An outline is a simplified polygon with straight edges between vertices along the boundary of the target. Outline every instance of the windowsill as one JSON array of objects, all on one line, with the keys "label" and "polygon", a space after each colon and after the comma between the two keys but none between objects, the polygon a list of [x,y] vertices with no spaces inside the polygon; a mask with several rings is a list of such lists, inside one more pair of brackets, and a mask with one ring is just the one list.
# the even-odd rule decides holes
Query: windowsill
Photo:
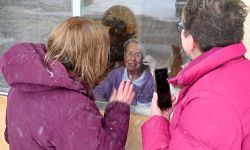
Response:
[{"label": "windowsill", "polygon": [[[149,116],[150,112],[150,107],[136,106],[130,106],[130,112],[135,115],[138,115]],[[105,110],[107,103],[107,102],[96,101],[96,103],[97,107],[101,110]]]}]

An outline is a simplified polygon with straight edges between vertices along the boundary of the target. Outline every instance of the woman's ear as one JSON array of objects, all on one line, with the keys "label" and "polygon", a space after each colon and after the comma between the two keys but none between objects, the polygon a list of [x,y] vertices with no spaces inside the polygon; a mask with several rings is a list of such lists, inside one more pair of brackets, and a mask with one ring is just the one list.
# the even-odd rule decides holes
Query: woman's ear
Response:
[{"label": "woman's ear", "polygon": [[196,46],[196,42],[195,42],[193,37],[190,33],[188,37],[187,37],[189,42],[188,42],[189,44],[189,48],[191,52],[195,50]]},{"label": "woman's ear", "polygon": [[185,52],[187,56],[192,57],[193,50],[194,52],[197,47],[197,45],[192,35],[191,34],[185,35],[184,30],[182,30],[181,37],[182,45]]}]

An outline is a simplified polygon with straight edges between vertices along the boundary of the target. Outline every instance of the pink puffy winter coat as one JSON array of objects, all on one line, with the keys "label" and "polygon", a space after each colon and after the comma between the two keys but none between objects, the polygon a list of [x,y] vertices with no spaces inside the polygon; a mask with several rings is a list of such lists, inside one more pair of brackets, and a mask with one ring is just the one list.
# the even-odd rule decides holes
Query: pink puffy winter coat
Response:
[{"label": "pink puffy winter coat", "polygon": [[214,48],[200,56],[193,61],[174,78],[169,80],[170,84],[179,85],[183,87],[179,96],[179,100],[174,112],[172,120],[169,124],[167,120],[160,116],[152,116],[142,127],[143,148],[146,150],[162,149],[177,150],[250,150],[250,62],[244,56],[246,50],[243,43],[239,43],[222,48]]}]

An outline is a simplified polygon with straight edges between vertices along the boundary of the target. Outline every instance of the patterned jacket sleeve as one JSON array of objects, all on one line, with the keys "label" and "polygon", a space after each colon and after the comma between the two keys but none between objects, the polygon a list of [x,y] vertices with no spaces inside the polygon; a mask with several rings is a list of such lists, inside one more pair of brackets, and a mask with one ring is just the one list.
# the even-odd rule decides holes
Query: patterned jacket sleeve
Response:
[{"label": "patterned jacket sleeve", "polygon": [[76,103],[75,108],[71,109],[69,114],[66,117],[59,128],[55,128],[50,132],[54,133],[50,141],[57,149],[66,150],[79,150],[83,149],[94,150],[124,150],[126,142],[128,130],[129,122],[130,110],[128,105],[123,103],[113,102],[108,104],[106,108],[104,118],[97,109],[94,108],[94,103],[89,105]]},{"label": "patterned jacket sleeve", "polygon": [[106,110],[105,113],[103,123],[103,127],[100,133],[99,132],[100,136],[99,137],[101,141],[107,141],[105,142],[100,142],[99,150],[100,149],[108,149],[117,150],[124,149],[126,143],[128,130],[129,125],[130,111],[129,106],[126,104],[121,103],[117,102],[113,102],[108,105]]}]

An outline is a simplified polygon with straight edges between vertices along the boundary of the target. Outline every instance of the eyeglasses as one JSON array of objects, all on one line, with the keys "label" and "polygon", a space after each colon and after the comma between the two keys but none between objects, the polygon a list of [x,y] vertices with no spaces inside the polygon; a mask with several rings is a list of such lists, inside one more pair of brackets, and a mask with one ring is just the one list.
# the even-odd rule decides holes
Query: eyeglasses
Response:
[{"label": "eyeglasses", "polygon": [[134,52],[125,52],[125,57],[130,58],[134,58],[134,56],[137,60],[138,59],[142,58],[143,54],[140,52],[132,53]]},{"label": "eyeglasses", "polygon": [[178,21],[177,23],[176,21],[176,27],[179,32],[180,32],[184,29],[183,22],[182,21]]}]

